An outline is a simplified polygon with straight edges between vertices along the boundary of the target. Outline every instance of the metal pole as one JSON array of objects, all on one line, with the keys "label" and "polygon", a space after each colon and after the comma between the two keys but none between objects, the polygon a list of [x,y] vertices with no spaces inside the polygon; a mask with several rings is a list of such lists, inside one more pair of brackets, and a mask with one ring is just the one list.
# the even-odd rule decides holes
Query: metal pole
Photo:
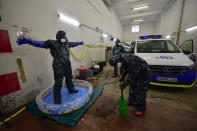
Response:
[{"label": "metal pole", "polygon": [[180,38],[181,30],[182,20],[184,8],[185,2],[185,0],[179,0],[178,12],[177,25],[176,39],[175,40],[177,41],[175,41],[177,44],[178,45]]}]

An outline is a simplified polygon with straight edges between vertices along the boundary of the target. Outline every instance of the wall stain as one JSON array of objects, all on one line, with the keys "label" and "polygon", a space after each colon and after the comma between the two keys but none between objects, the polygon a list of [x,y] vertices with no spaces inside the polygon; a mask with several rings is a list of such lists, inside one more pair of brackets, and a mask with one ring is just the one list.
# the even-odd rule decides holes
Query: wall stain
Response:
[{"label": "wall stain", "polygon": [[20,77],[22,81],[22,83],[26,82],[27,79],[26,78],[25,73],[23,67],[22,61],[21,58],[17,58],[16,62],[17,61],[18,68],[20,73]]},{"label": "wall stain", "polygon": [[37,80],[40,85],[43,85],[43,78],[39,77],[37,77]]},{"label": "wall stain", "polygon": [[34,90],[33,90],[25,95],[24,98],[26,98],[26,102],[28,102],[34,100],[39,93],[40,93],[40,89],[36,89]]},{"label": "wall stain", "polygon": [[0,116],[2,116],[4,111],[2,110],[4,109],[3,106],[2,97],[0,95]]}]

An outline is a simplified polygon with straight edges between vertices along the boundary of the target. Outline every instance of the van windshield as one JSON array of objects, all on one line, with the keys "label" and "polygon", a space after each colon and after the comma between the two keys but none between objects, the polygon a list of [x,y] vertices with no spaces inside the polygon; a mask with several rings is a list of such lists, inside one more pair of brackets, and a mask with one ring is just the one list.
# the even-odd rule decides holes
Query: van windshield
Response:
[{"label": "van windshield", "polygon": [[172,41],[168,40],[145,40],[143,41],[138,41],[137,44],[137,53],[180,53],[180,50],[178,48]]}]

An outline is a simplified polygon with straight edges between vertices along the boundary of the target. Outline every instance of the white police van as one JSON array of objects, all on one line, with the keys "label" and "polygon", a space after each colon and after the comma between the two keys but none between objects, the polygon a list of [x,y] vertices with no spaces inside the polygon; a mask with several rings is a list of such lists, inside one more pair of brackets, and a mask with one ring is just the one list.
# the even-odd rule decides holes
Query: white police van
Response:
[{"label": "white police van", "polygon": [[[124,48],[126,53],[127,52],[131,52],[140,57],[144,59],[149,65],[151,70],[152,76],[150,85],[152,85],[174,87],[181,87],[188,88],[193,86],[196,78],[196,72],[194,64],[195,59],[194,48],[193,40],[188,40],[184,42],[178,47],[174,42],[170,40],[160,39],[155,39],[163,36],[160,35],[153,35],[149,36],[140,36],[141,40],[137,40],[132,42],[122,43],[121,44]],[[151,38],[152,39],[147,39],[147,38]]]}]

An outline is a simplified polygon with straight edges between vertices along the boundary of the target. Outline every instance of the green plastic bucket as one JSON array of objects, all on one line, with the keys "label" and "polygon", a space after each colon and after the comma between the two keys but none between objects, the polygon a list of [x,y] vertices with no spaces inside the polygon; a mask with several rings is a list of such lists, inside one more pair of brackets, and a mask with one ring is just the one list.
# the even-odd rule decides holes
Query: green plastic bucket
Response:
[{"label": "green plastic bucket", "polygon": [[125,98],[121,96],[119,99],[118,110],[119,108],[120,117],[124,118],[128,116],[128,110],[126,100]]}]

